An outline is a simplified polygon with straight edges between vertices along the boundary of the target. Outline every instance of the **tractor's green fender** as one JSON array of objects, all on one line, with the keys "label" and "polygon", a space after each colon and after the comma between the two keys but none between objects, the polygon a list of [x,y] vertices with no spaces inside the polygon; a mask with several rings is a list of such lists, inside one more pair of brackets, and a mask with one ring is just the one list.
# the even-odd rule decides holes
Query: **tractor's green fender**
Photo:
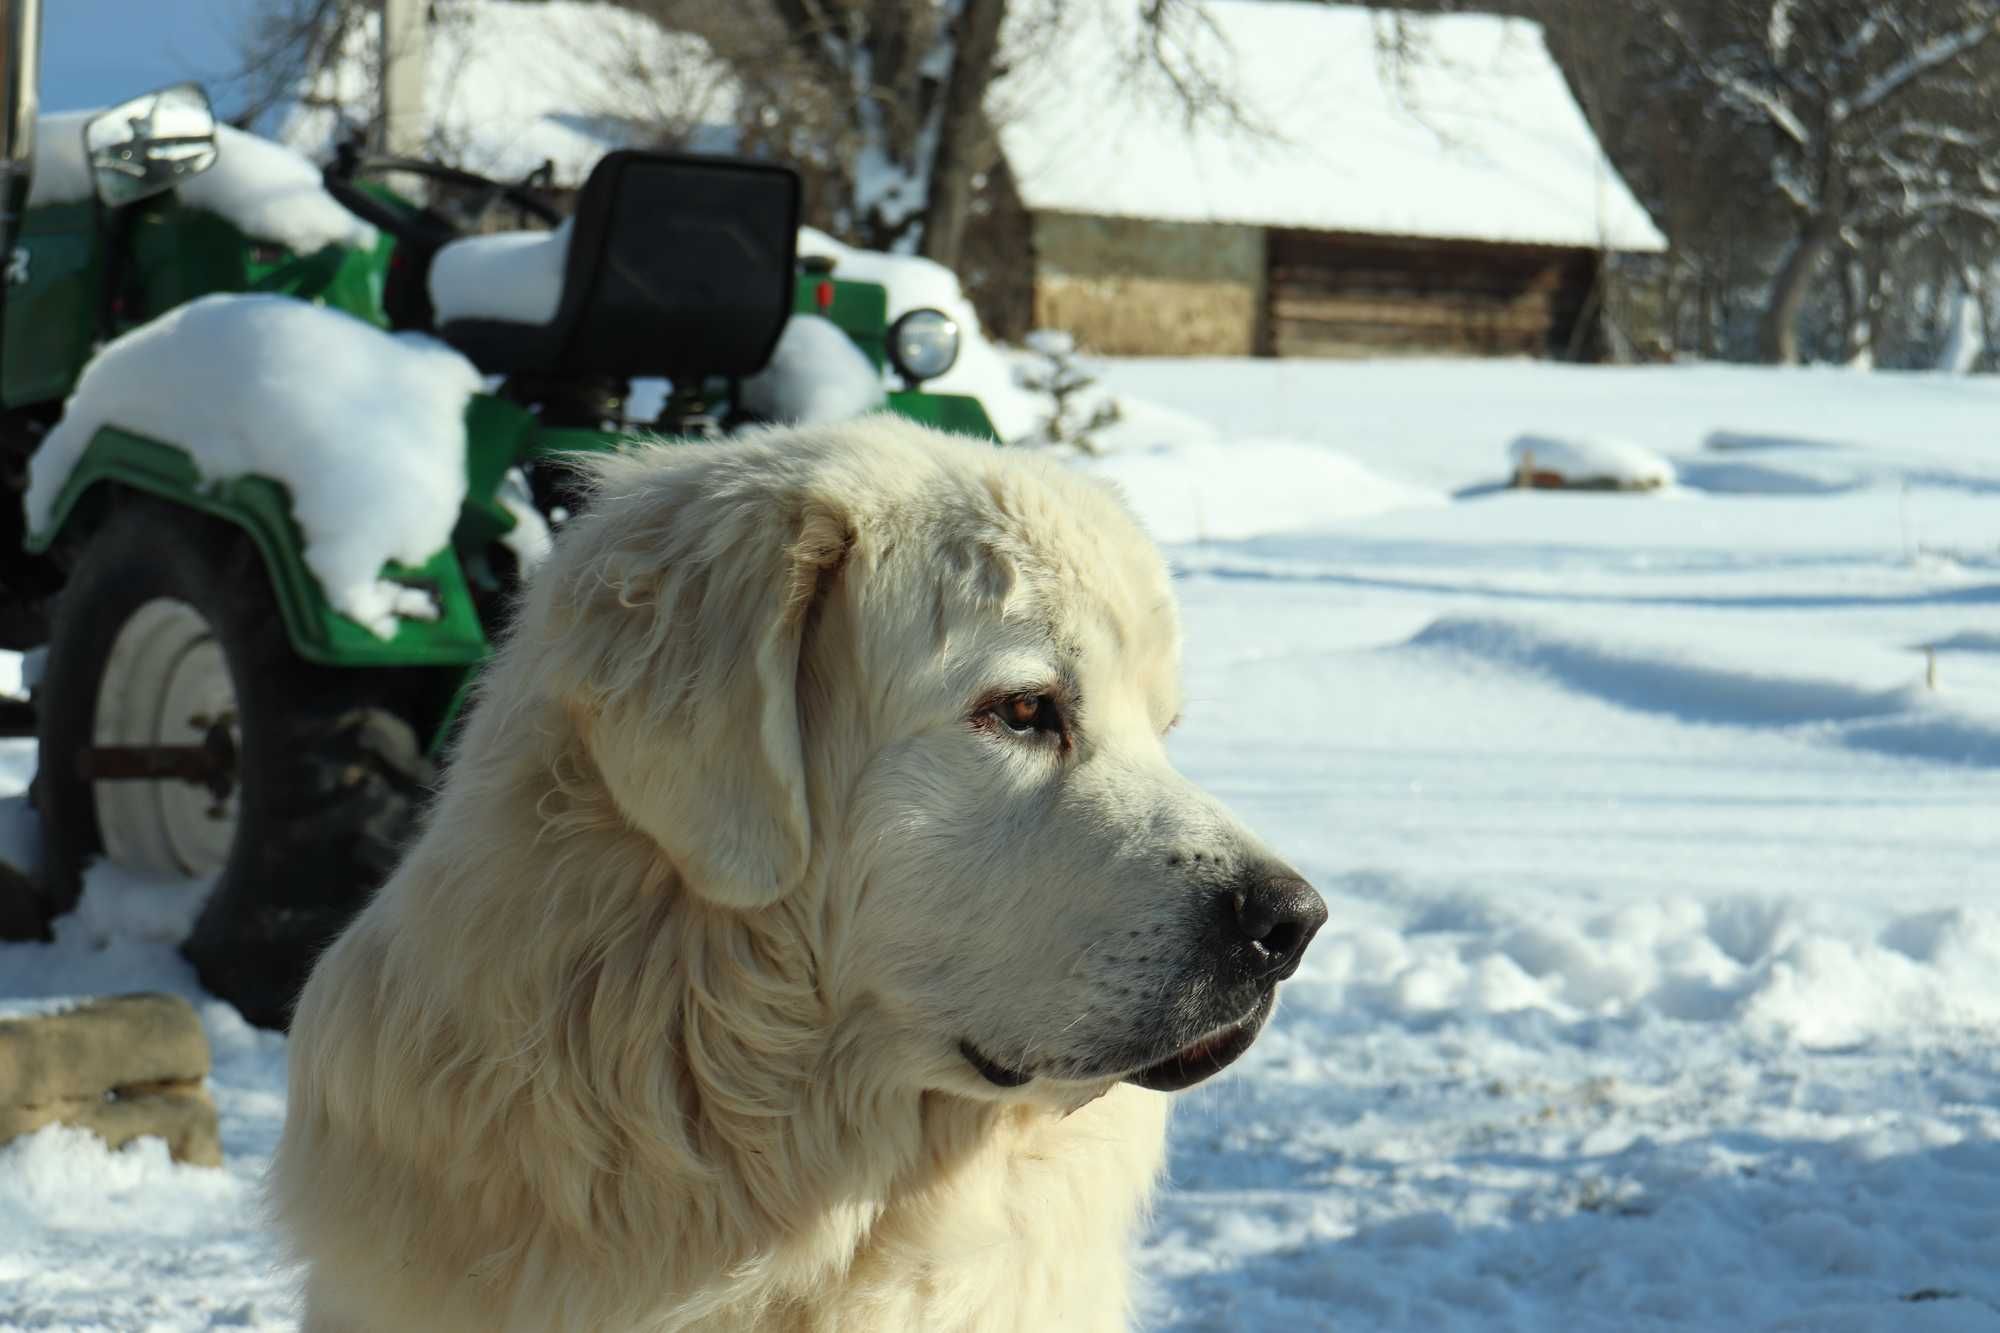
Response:
[{"label": "tractor's green fender", "polygon": [[235,525],[246,533],[261,554],[291,643],[303,660],[333,666],[464,666],[482,662],[490,649],[456,553],[449,546],[418,567],[386,565],[382,577],[430,592],[441,613],[434,621],[399,619],[394,635],[385,639],[334,609],[303,558],[303,538],[292,515],[289,493],[281,483],[261,476],[243,476],[212,483],[203,481],[188,453],[180,448],[110,426],[95,434],[56,499],[45,527],[29,535],[25,544],[33,552],[45,551],[91,501],[118,487],[150,494]]},{"label": "tractor's green fender", "polygon": [[1000,442],[997,432],[979,399],[971,395],[938,393],[915,389],[891,391],[887,396],[889,410],[921,424],[952,433],[996,443]]}]

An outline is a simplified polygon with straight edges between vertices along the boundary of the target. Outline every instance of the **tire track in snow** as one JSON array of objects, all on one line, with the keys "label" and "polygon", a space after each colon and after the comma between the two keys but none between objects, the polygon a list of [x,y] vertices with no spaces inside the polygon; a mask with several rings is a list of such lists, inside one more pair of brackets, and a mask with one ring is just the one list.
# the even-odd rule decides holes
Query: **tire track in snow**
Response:
[{"label": "tire track in snow", "polygon": [[1634,711],[1665,715],[1690,724],[1791,731],[1852,749],[1917,760],[2000,769],[2000,721],[1952,706],[1915,687],[1875,690],[1823,677],[1754,672],[1697,663],[1668,650],[1615,647],[1526,622],[1486,617],[1448,616],[1439,618],[1393,651],[1437,652],[1472,658],[1553,681],[1562,687]]}]

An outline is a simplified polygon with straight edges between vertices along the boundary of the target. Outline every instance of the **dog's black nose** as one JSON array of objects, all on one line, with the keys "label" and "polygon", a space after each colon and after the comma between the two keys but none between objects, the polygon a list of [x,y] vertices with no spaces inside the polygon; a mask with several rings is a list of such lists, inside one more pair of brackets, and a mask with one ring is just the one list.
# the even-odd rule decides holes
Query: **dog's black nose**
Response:
[{"label": "dog's black nose", "polygon": [[1319,894],[1303,880],[1294,875],[1283,874],[1258,878],[1238,886],[1233,896],[1235,923],[1239,932],[1262,956],[1264,965],[1277,981],[1290,977],[1296,969],[1309,942],[1327,919],[1328,909]]}]

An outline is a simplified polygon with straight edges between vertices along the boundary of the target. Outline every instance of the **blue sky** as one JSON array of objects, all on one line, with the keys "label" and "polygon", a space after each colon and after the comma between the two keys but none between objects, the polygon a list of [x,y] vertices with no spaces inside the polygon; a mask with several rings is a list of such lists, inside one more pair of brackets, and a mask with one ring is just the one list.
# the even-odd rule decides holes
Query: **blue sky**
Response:
[{"label": "blue sky", "polygon": [[229,77],[238,64],[238,41],[251,16],[264,5],[258,0],[44,0],[41,109],[55,111],[106,105],[170,82],[193,78],[205,83],[224,117],[233,112]]}]

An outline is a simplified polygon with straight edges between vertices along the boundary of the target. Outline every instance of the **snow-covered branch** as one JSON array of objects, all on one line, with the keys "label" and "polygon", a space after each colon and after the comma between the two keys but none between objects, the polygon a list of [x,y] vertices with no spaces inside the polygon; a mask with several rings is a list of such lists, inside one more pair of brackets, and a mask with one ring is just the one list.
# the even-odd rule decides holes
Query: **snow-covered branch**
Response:
[{"label": "snow-covered branch", "polygon": [[1783,197],[1801,212],[1810,213],[1816,206],[1816,193],[1791,161],[1783,157],[1773,158],[1770,164],[1772,182]]},{"label": "snow-covered branch", "polygon": [[2000,29],[2000,2],[1980,6],[1981,17],[1959,29],[1926,42],[1870,81],[1851,101],[1834,105],[1834,120],[1841,121],[1866,114],[1915,85],[1924,75],[1972,51]]},{"label": "snow-covered branch", "polygon": [[1726,70],[1717,70],[1713,76],[1720,90],[1741,105],[1760,112],[1779,130],[1801,147],[1810,148],[1813,142],[1813,135],[1782,95]]},{"label": "snow-covered branch", "polygon": [[1766,41],[1773,60],[1782,59],[1790,44],[1794,29],[1793,11],[1798,0],[1772,0],[1766,25]]},{"label": "snow-covered branch", "polygon": [[1837,60],[1844,64],[1854,61],[1879,36],[1886,30],[1881,14],[1869,15],[1837,49]]},{"label": "snow-covered branch", "polygon": [[1659,14],[1664,27],[1678,39],[1690,61],[1707,82],[1740,108],[1758,114],[1801,148],[1811,148],[1814,136],[1780,91],[1765,85],[1736,67],[1743,62],[1725,53],[1718,59],[1707,53],[1688,30],[1678,14],[1667,8]]},{"label": "snow-covered branch", "polygon": [[1879,208],[1872,211],[1872,221],[1913,220],[1921,216],[1949,213],[1973,219],[1986,224],[2000,226],[2000,198],[1951,190],[1941,190],[1921,193],[1912,193],[1897,201],[1897,207],[1893,210]]},{"label": "snow-covered branch", "polygon": [[1938,122],[1906,120],[1886,130],[1884,137],[1892,142],[1925,141],[1940,145],[1979,149],[1984,143],[1982,137],[1959,127]]}]

